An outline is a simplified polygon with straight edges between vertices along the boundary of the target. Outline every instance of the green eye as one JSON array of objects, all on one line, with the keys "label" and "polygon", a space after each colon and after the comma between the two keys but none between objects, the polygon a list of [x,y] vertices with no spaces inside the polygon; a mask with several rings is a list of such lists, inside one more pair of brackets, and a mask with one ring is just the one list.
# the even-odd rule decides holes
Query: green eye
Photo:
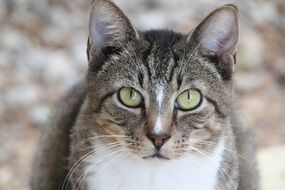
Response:
[{"label": "green eye", "polygon": [[141,94],[136,90],[132,88],[128,87],[123,87],[119,92],[118,97],[121,103],[126,106],[128,107],[135,108],[140,106],[143,102],[143,98]]},{"label": "green eye", "polygon": [[191,89],[183,91],[177,98],[176,101],[176,106],[177,108],[185,111],[192,110],[198,107],[200,104],[202,100],[202,98],[200,92],[196,90]]}]

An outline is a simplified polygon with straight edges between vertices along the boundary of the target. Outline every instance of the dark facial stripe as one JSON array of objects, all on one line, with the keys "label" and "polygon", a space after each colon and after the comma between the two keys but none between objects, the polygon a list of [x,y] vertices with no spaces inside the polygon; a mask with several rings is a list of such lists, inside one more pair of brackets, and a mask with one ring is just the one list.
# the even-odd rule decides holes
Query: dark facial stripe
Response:
[{"label": "dark facial stripe", "polygon": [[179,58],[178,54],[177,54],[172,50],[174,60],[174,64],[172,68],[171,69],[170,74],[168,78],[168,82],[170,83],[173,79],[174,72],[175,70],[179,65]]},{"label": "dark facial stripe", "polygon": [[140,87],[143,88],[144,78],[144,73],[140,72],[138,74],[138,79]]},{"label": "dark facial stripe", "polygon": [[150,42],[150,46],[146,49],[147,50],[143,52],[142,55],[143,63],[146,68],[148,74],[149,80],[151,76],[151,69],[148,64],[148,59],[150,55],[153,48],[153,43]]},{"label": "dark facial stripe", "polygon": [[103,103],[109,98],[113,96],[117,91],[112,91],[114,92],[111,92],[102,97],[99,101],[99,103],[97,107],[93,110],[95,113],[99,113],[101,111]]},{"label": "dark facial stripe", "polygon": [[183,79],[182,73],[180,71],[179,73],[176,80],[177,80],[177,91],[180,89]]},{"label": "dark facial stripe", "polygon": [[175,125],[177,125],[178,122],[177,121],[178,110],[176,109],[173,110],[172,120]]},{"label": "dark facial stripe", "polygon": [[126,122],[119,122],[109,119],[106,121],[109,122],[121,127],[124,127],[126,124]]},{"label": "dark facial stripe", "polygon": [[208,97],[205,97],[207,100],[209,102],[214,106],[215,110],[221,118],[225,118],[226,116],[226,114],[221,111],[216,101]]}]

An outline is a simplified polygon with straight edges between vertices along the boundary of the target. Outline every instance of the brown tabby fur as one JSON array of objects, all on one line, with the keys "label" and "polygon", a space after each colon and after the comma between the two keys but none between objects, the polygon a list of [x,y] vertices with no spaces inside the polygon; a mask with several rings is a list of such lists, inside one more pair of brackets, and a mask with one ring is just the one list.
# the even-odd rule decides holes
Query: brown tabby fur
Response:
[{"label": "brown tabby fur", "polygon": [[[90,31],[87,51],[89,63],[89,67],[86,80],[72,89],[59,105],[50,125],[44,131],[36,158],[31,186],[33,190],[54,190],[63,188],[68,189],[88,189],[84,176],[88,162],[77,163],[98,143],[107,144],[118,142],[134,156],[143,158],[153,150],[153,145],[146,136],[153,131],[157,116],[161,116],[163,125],[163,133],[172,136],[161,149],[161,153],[169,159],[177,159],[186,153],[197,154],[196,152],[186,148],[190,146],[206,151],[209,155],[214,151],[221,137],[224,137],[225,147],[221,168],[226,171],[218,174],[217,190],[258,190],[258,181],[254,149],[252,139],[248,131],[239,124],[235,114],[234,101],[234,94],[232,78],[236,51],[235,47],[238,37],[238,25],[237,8],[232,5],[226,5],[217,9],[202,21],[200,25],[189,34],[185,35],[167,30],[137,31],[119,8],[110,1],[95,0],[91,9],[90,24]],[[184,90],[191,88],[199,89],[203,95],[206,106],[197,111],[183,112],[176,109],[171,102]],[[208,49],[213,44],[203,41],[219,23],[219,19],[226,16],[232,17],[233,28],[228,37],[222,41],[220,49]],[[137,109],[126,108],[117,100],[117,93],[119,89],[128,86],[139,90],[144,98],[144,107]],[[95,19],[105,19],[103,24],[114,24],[117,31],[106,31],[102,39],[93,36],[94,30],[93,22],[100,22]],[[156,97],[157,86],[164,86],[165,97],[160,108],[157,104]],[[223,44],[232,37],[233,48],[223,50]],[[103,17],[113,17],[108,21]],[[125,139],[117,137],[121,134]],[[111,26],[103,29],[110,30]],[[208,142],[203,144],[198,141]],[[101,15],[96,16],[98,11]]]}]

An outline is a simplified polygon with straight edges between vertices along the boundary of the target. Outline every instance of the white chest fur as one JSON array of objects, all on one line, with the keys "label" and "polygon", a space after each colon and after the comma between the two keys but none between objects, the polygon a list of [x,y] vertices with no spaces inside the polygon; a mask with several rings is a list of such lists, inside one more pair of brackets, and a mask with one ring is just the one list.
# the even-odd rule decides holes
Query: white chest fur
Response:
[{"label": "white chest fur", "polygon": [[214,190],[217,183],[217,177],[221,161],[224,148],[223,142],[216,149],[209,157],[200,157],[194,156],[190,159],[188,158],[183,158],[176,160],[170,160],[170,161],[154,159],[155,160],[148,160],[129,158],[124,157],[116,159],[117,153],[111,153],[110,150],[100,153],[101,155],[112,154],[104,159],[100,158],[100,155],[95,155],[89,160],[89,164],[96,163],[94,167],[90,165],[86,168],[86,172],[90,175],[86,178],[87,182],[88,190]]}]

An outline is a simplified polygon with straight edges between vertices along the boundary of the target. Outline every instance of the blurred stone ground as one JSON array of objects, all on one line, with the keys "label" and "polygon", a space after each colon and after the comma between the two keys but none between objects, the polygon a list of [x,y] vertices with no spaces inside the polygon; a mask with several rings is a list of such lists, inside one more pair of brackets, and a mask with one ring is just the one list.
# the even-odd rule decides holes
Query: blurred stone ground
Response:
[{"label": "blurred stone ground", "polygon": [[[36,146],[40,128],[44,126],[50,117],[53,105],[66,90],[84,76],[87,64],[85,56],[89,0],[0,0],[0,7],[0,189],[11,190],[28,190],[29,172]],[[279,0],[271,1],[267,0],[237,1],[229,1],[239,5],[241,20],[241,34],[236,75],[237,96],[237,107],[245,125],[251,127],[256,139],[259,152],[258,156],[262,178],[263,190],[283,190],[285,186],[285,65],[285,0]],[[139,29],[160,28],[169,28],[188,33],[209,11],[218,6],[229,2],[220,0],[203,0],[199,1],[179,0],[115,0],[123,9]]]}]

